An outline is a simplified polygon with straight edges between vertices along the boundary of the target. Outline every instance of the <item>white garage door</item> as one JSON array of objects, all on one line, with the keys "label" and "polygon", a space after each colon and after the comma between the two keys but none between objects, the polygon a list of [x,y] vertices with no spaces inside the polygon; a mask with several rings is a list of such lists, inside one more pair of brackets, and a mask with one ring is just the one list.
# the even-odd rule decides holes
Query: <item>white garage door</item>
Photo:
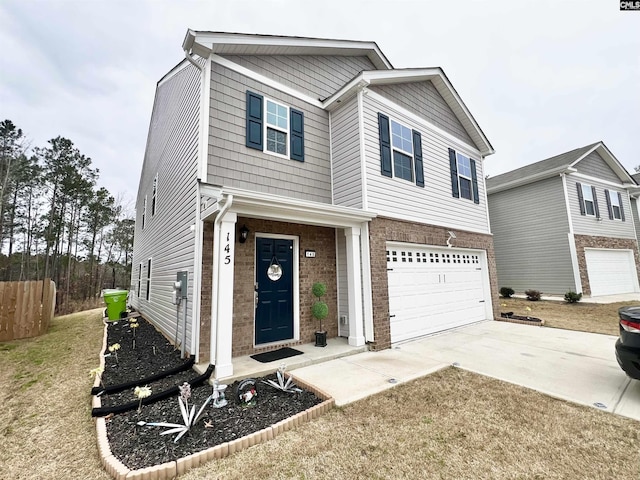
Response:
[{"label": "white garage door", "polygon": [[390,244],[387,247],[387,256],[391,341],[397,342],[490,318],[487,312],[488,300],[484,285],[484,252],[455,249],[441,249],[425,247]]},{"label": "white garage door", "polygon": [[585,255],[590,286],[592,296],[631,293],[637,291],[637,277],[635,264],[632,251],[619,249],[591,249],[585,248]]}]

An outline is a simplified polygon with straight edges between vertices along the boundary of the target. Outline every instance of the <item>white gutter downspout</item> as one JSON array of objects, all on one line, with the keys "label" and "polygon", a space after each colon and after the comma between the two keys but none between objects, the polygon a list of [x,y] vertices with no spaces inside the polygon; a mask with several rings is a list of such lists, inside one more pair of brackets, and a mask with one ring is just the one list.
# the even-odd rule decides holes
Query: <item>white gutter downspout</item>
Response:
[{"label": "white gutter downspout", "polygon": [[232,205],[233,201],[233,195],[227,194],[225,203],[219,211],[214,223],[214,231],[213,260],[212,277],[213,283],[211,303],[211,321],[210,344],[210,357],[209,364],[217,364],[217,353],[218,321],[218,302],[219,270],[219,258],[218,247],[220,244],[220,225],[223,218]]}]

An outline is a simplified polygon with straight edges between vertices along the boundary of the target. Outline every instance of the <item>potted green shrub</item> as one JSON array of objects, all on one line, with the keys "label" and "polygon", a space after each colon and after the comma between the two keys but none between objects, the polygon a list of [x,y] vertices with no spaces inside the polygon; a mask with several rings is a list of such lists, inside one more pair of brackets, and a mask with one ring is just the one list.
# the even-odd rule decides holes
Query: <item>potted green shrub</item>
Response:
[{"label": "potted green shrub", "polygon": [[327,288],[324,283],[316,282],[312,287],[312,292],[316,299],[316,300],[312,306],[312,316],[319,321],[319,328],[315,333],[315,347],[325,347],[327,344],[327,332],[322,327],[322,322],[328,315],[328,305],[320,298],[326,295]]}]

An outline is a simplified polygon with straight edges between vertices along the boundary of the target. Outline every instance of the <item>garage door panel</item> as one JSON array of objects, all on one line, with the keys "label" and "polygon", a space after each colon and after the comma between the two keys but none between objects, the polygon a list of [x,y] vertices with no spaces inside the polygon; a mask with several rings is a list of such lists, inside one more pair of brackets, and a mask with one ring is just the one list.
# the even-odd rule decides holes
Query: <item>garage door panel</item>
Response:
[{"label": "garage door panel", "polygon": [[394,246],[389,248],[388,261],[388,278],[391,337],[393,343],[486,319],[485,299],[486,294],[483,279],[485,272],[481,269],[479,253],[460,249],[443,250],[426,247],[409,246],[405,247]]},{"label": "garage door panel", "polygon": [[631,293],[636,291],[637,281],[636,267],[632,250],[614,249],[585,249],[585,258],[587,266],[587,272],[592,296]]}]

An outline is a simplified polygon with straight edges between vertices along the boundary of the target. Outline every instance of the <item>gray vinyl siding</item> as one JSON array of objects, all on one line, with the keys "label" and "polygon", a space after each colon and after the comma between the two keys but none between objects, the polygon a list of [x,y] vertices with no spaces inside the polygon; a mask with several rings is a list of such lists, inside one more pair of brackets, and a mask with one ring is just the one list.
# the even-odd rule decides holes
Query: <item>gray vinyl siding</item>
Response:
[{"label": "gray vinyl siding", "polygon": [[[326,203],[331,203],[331,179],[329,145],[329,127],[328,112],[244,76],[212,62],[209,147],[207,183]],[[304,112],[304,136],[305,156],[303,162],[277,156],[249,148],[245,146],[246,124],[246,90],[257,93],[288,106]]]},{"label": "gray vinyl siding", "polygon": [[[567,186],[569,206],[570,210],[575,234],[619,238],[636,238],[634,224],[631,217],[631,207],[628,195],[626,191],[622,186],[615,187],[599,182],[584,179],[571,175],[567,175]],[[581,215],[580,210],[580,205],[578,197],[576,183],[578,182],[584,185],[590,185],[595,187],[599,210],[602,221],[598,221],[594,216]],[[621,193],[622,201],[622,205],[625,215],[625,221],[617,220],[610,220],[609,218],[605,194],[605,189],[609,190],[611,194]]]},{"label": "gray vinyl siding", "polygon": [[579,173],[601,179],[609,182],[620,183],[620,179],[617,175],[602,158],[598,153],[594,151],[575,165],[575,167]]},{"label": "gray vinyl siding", "polygon": [[348,293],[348,283],[346,245],[346,238],[342,229],[336,230],[337,249],[336,253],[337,267],[338,293],[338,336],[349,337],[349,328],[348,324],[344,325],[340,324],[340,316],[344,315],[348,317],[349,312]]},{"label": "gray vinyl siding", "polygon": [[377,85],[369,87],[372,91],[376,92],[421,117],[426,119],[433,124],[470,145],[475,145],[461,123],[431,81],[390,85]]},{"label": "gray vinyl siding", "polygon": [[333,174],[333,201],[335,205],[362,208],[362,180],[360,152],[360,144],[358,107],[357,96],[343,105],[337,110],[331,113],[331,131]]},{"label": "gray vinyl siding", "polygon": [[[191,326],[193,297],[194,237],[189,227],[195,222],[197,155],[200,85],[200,72],[191,64],[161,82],[157,89],[150,125],[137,199],[137,209],[133,258],[132,285],[135,293],[138,278],[139,264],[143,265],[140,296],[132,295],[131,304],[170,338],[174,338],[176,329],[176,306],[172,304],[172,285],[178,271],[185,270],[189,272],[187,311],[187,350],[191,350]],[[156,213],[151,215],[152,186],[155,175],[158,174]],[[150,300],[146,300],[147,259],[152,257]],[[141,227],[142,208],[147,195],[147,206],[145,228]],[[183,313],[184,303],[180,311],[180,336],[182,336]]]},{"label": "gray vinyl siding", "polygon": [[535,289],[548,294],[561,294],[576,290],[568,238],[569,226],[561,177],[557,176],[552,178],[489,195],[489,216],[493,235],[499,287],[510,287],[520,293],[530,289]]},{"label": "gray vinyl siding", "polygon": [[356,57],[346,56],[287,56],[283,55],[251,56],[227,55],[226,58],[236,63],[288,86],[321,99],[325,99],[333,94],[362,71],[376,69],[371,61],[365,56]]},{"label": "gray vinyl siding", "polygon": [[[364,95],[363,99],[366,175],[367,208],[382,216],[457,229],[489,233],[489,223],[486,211],[483,163],[478,151],[457,145],[432,129],[426,121],[419,124],[373,99],[371,96]],[[418,187],[413,183],[402,179],[385,177],[380,172],[380,152],[378,128],[378,112],[382,112],[391,118],[421,132],[424,169],[424,188]],[[480,204],[476,204],[472,201],[452,196],[448,148],[452,148],[476,160]]]}]

